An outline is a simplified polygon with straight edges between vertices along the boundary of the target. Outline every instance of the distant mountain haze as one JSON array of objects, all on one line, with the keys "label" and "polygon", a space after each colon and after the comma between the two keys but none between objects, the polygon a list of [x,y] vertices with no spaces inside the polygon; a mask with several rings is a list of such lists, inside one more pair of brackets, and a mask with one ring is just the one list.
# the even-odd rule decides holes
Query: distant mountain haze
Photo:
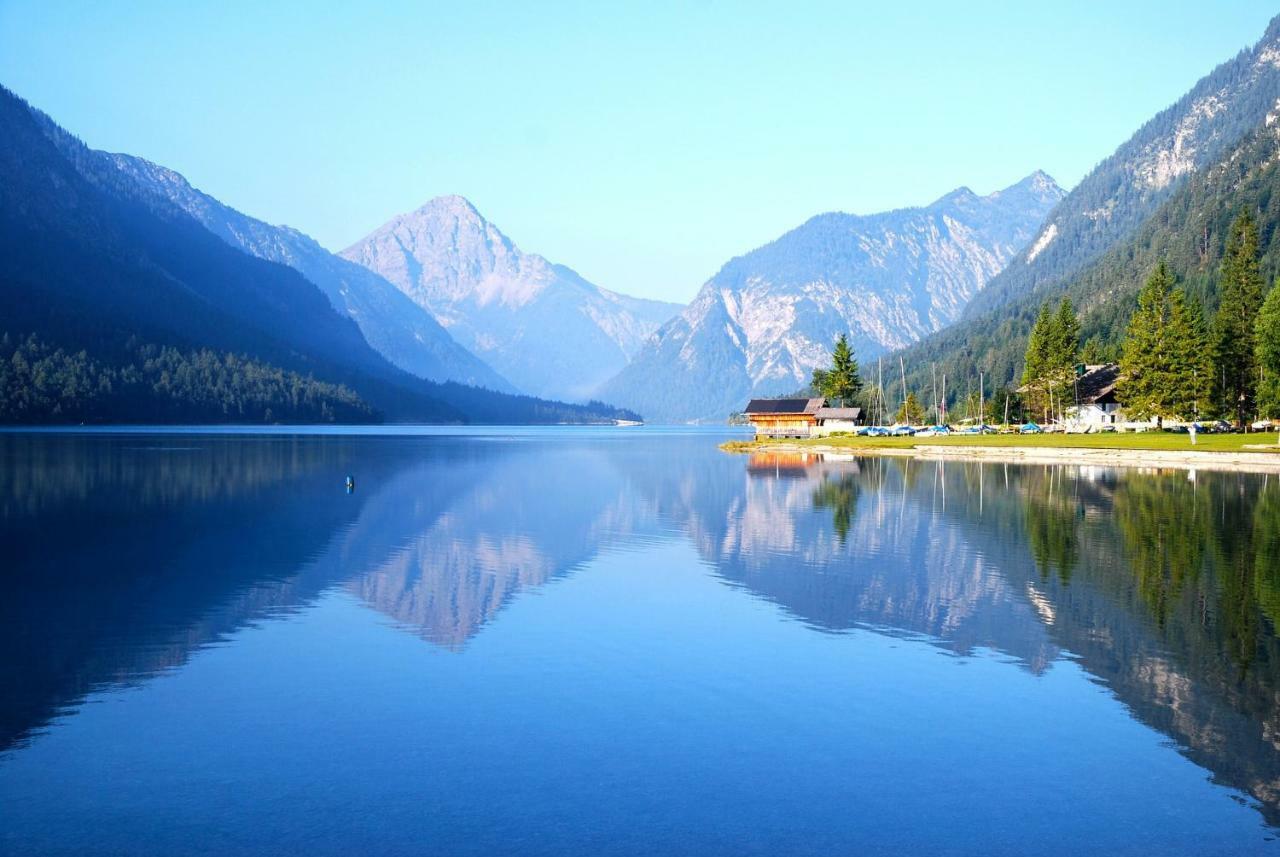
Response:
[{"label": "distant mountain haze", "polygon": [[678,421],[722,419],[742,407],[750,396],[787,393],[807,384],[814,368],[827,364],[834,338],[845,332],[858,357],[864,361],[917,340],[952,323],[979,292],[1032,237],[1064,193],[1048,175],[1038,172],[1007,188],[982,197],[963,187],[927,206],[864,216],[841,213],[820,214],[773,242],[727,263],[703,288],[686,311],[660,329],[633,361],[599,391],[601,396],[642,407],[649,419]]},{"label": "distant mountain haze", "polygon": [[680,311],[680,305],[620,295],[592,284],[567,267],[524,252],[461,196],[442,196],[396,218],[342,252],[342,256],[380,275],[429,312],[462,344],[522,390],[537,395],[576,400],[594,397],[600,385],[617,373],[657,327]]}]

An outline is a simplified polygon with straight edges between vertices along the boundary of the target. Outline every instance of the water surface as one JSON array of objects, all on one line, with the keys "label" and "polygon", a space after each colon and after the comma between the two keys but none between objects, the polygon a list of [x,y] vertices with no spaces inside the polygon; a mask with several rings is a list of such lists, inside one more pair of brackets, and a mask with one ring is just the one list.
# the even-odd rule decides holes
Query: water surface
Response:
[{"label": "water surface", "polygon": [[1279,854],[1280,794],[1280,483],[1257,475],[721,454],[721,431],[490,429],[479,431],[0,433],[0,852],[20,854],[907,854]]}]

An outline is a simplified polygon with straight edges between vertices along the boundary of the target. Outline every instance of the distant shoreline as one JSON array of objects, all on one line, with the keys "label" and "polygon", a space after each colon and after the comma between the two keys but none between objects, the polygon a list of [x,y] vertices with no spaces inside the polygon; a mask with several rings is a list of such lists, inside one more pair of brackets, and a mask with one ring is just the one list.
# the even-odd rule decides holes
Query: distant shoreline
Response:
[{"label": "distant shoreline", "polygon": [[1082,466],[1197,469],[1265,473],[1280,473],[1280,447],[1275,444],[1241,444],[1234,450],[1163,449],[1079,446],[1043,446],[990,443],[986,444],[958,443],[944,444],[928,443],[891,445],[788,442],[784,441],[732,441],[720,445],[721,450],[733,453],[777,452],[834,455],[910,457],[920,460],[977,460],[998,463],[1042,464],[1073,464]]}]

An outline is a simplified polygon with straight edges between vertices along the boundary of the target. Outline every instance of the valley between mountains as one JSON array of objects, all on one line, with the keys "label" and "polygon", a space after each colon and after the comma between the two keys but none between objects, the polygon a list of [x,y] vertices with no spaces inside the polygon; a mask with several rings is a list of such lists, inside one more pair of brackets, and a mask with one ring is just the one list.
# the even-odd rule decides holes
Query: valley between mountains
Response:
[{"label": "valley between mountains", "polygon": [[1211,71],[1178,101],[1149,120],[1070,191],[1039,170],[997,190],[959,188],[926,204],[877,213],[820,212],[769,243],[728,260],[682,305],[619,293],[519,244],[461,195],[435,196],[335,253],[293,227],[268,224],[197,188],[177,172],[140,156],[95,150],[11,91],[0,87],[0,296],[7,311],[0,334],[0,421],[11,423],[158,421],[259,422],[360,421],[461,422],[719,422],[751,398],[804,391],[838,335],[845,334],[864,368],[885,357],[906,367],[908,388],[923,389],[933,375],[948,374],[955,390],[982,372],[994,387],[1017,385],[1027,333],[1043,303],[1072,298],[1091,354],[1114,351],[1134,306],[1136,291],[1159,259],[1210,312],[1216,305],[1215,279],[1230,221],[1245,210],[1259,222],[1263,274],[1272,281],[1280,266],[1273,239],[1280,225],[1280,23],[1277,18],[1256,44]]}]

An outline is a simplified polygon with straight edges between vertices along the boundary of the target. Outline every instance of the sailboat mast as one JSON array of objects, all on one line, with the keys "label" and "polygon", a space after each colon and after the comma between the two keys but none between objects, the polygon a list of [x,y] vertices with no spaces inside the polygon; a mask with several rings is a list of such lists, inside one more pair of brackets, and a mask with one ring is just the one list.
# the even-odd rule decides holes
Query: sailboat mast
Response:
[{"label": "sailboat mast", "polygon": [[903,389],[903,411],[904,417],[909,417],[907,410],[907,387],[905,375],[905,365],[902,356],[900,356],[900,367]]},{"label": "sailboat mast", "polygon": [[938,407],[938,366],[936,362],[929,369],[929,375],[933,375],[933,425],[942,422],[942,413]]},{"label": "sailboat mast", "polygon": [[878,358],[877,379],[877,404],[879,413],[877,425],[884,425],[884,396],[883,381],[882,358]]}]

